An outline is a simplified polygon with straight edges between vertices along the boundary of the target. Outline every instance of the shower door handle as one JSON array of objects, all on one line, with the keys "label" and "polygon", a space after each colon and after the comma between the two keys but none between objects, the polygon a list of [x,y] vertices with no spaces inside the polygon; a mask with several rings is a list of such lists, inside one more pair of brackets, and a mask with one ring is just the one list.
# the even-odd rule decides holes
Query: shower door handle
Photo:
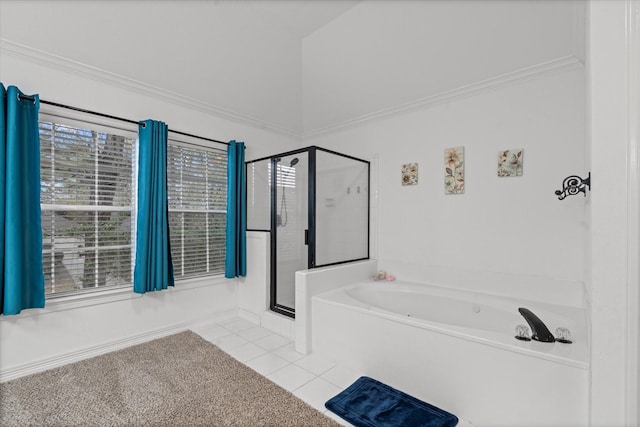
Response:
[{"label": "shower door handle", "polygon": [[304,232],[304,244],[307,245],[308,245],[308,238],[309,236],[308,229],[305,229]]}]

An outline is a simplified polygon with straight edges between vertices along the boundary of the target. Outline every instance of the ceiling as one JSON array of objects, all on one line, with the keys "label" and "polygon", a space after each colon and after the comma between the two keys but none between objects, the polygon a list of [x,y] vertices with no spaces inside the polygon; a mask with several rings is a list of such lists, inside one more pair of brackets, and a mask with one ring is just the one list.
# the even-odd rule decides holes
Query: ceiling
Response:
[{"label": "ceiling", "polygon": [[226,111],[253,124],[302,138],[306,132],[340,123],[395,105],[406,103],[557,57],[575,55],[579,49],[581,10],[578,1],[413,0],[198,0],[144,1],[0,0],[0,38],[36,49],[176,94],[221,111]]},{"label": "ceiling", "polygon": [[472,88],[495,87],[498,81],[522,81],[515,76],[540,75],[542,71],[558,70],[561,64],[579,64],[584,56],[584,2],[567,0],[522,0],[512,1],[490,0],[470,0],[372,1],[360,3],[303,40],[303,128],[306,136],[347,124],[384,116],[416,106],[424,106],[433,98],[450,99],[451,93],[468,93]]}]

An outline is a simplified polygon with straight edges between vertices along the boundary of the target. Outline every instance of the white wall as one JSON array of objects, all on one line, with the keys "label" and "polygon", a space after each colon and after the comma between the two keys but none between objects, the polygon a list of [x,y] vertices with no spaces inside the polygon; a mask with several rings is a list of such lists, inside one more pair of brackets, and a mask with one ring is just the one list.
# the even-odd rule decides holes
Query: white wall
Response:
[{"label": "white wall", "polygon": [[591,165],[595,188],[590,203],[590,222],[589,287],[591,298],[592,337],[591,358],[591,426],[637,426],[640,421],[639,402],[639,320],[638,259],[640,239],[638,232],[640,224],[639,201],[638,150],[640,94],[640,4],[636,1],[589,1],[588,49],[589,137],[591,153]]},{"label": "white wall", "polygon": [[[584,262],[587,227],[585,220],[586,199],[579,195],[560,202],[554,194],[566,176],[573,174],[586,174],[584,129],[585,125],[584,71],[581,67],[521,82],[500,89],[483,91],[471,97],[453,99],[424,109],[364,123],[331,133],[305,139],[305,144],[312,144],[370,159],[379,155],[377,199],[378,260],[380,269],[410,264],[441,266],[474,271],[489,271],[573,280],[584,280]],[[466,189],[463,195],[444,195],[444,148],[465,146]],[[498,178],[496,173],[498,150],[524,148],[524,174],[520,177]],[[419,162],[419,185],[401,186],[401,164]]]}]

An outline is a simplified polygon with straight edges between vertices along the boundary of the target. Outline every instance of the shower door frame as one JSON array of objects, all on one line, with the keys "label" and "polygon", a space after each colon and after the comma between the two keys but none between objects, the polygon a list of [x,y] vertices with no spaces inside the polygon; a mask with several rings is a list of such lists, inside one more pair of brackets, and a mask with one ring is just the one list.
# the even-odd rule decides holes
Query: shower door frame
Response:
[{"label": "shower door frame", "polygon": [[[269,310],[295,319],[295,307],[288,307],[277,303],[277,229],[278,225],[277,218],[277,163],[280,158],[303,153],[308,153],[308,219],[305,242],[307,249],[307,269],[323,267],[370,259],[370,249],[371,201],[370,197],[371,191],[370,187],[371,179],[371,165],[369,161],[334,151],[315,146],[311,146],[264,157],[246,162],[246,165],[256,162],[269,160],[271,167],[271,173],[269,179],[271,184],[270,193],[270,230],[253,230],[257,231],[265,231],[270,233],[270,281]],[[318,150],[367,164],[367,253],[366,257],[316,265],[316,232],[316,154]]]},{"label": "shower door frame", "polygon": [[279,154],[270,157],[271,167],[271,206],[270,225],[271,229],[270,238],[270,283],[269,306],[270,310],[289,317],[295,318],[295,307],[288,307],[277,302],[278,263],[277,246],[278,225],[277,210],[278,205],[277,200],[278,191],[277,182],[277,164],[281,158],[303,153],[307,153],[308,157],[308,208],[307,239],[304,240],[307,247],[307,268],[309,268],[311,252],[310,237],[311,233],[308,231],[311,227],[310,223],[311,214],[310,210],[311,204],[311,181],[315,178],[312,178],[312,163],[311,154],[308,149],[300,149]]}]

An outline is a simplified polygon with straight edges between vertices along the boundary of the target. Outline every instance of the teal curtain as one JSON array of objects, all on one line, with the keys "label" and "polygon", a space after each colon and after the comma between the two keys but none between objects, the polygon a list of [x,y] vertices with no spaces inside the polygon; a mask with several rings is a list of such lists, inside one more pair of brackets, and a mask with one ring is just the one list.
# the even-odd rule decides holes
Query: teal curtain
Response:
[{"label": "teal curtain", "polygon": [[229,143],[228,152],[227,183],[227,211],[226,234],[226,248],[225,277],[230,278],[241,276],[246,276],[246,187],[244,143],[233,140]]},{"label": "teal curtain", "polygon": [[138,200],[137,205],[136,256],[134,272],[134,292],[139,293],[165,289],[169,286],[174,286],[174,278],[169,236],[167,188],[167,152],[168,128],[165,123],[151,120],[147,120],[139,124]]},{"label": "teal curtain", "polygon": [[4,315],[19,314],[23,309],[34,308],[43,308],[45,303],[45,294],[42,252],[42,238],[40,196],[40,146],[38,125],[39,95],[26,96],[14,86],[9,86],[5,91],[5,86],[0,82],[2,97],[0,105],[0,273],[0,307]]}]

